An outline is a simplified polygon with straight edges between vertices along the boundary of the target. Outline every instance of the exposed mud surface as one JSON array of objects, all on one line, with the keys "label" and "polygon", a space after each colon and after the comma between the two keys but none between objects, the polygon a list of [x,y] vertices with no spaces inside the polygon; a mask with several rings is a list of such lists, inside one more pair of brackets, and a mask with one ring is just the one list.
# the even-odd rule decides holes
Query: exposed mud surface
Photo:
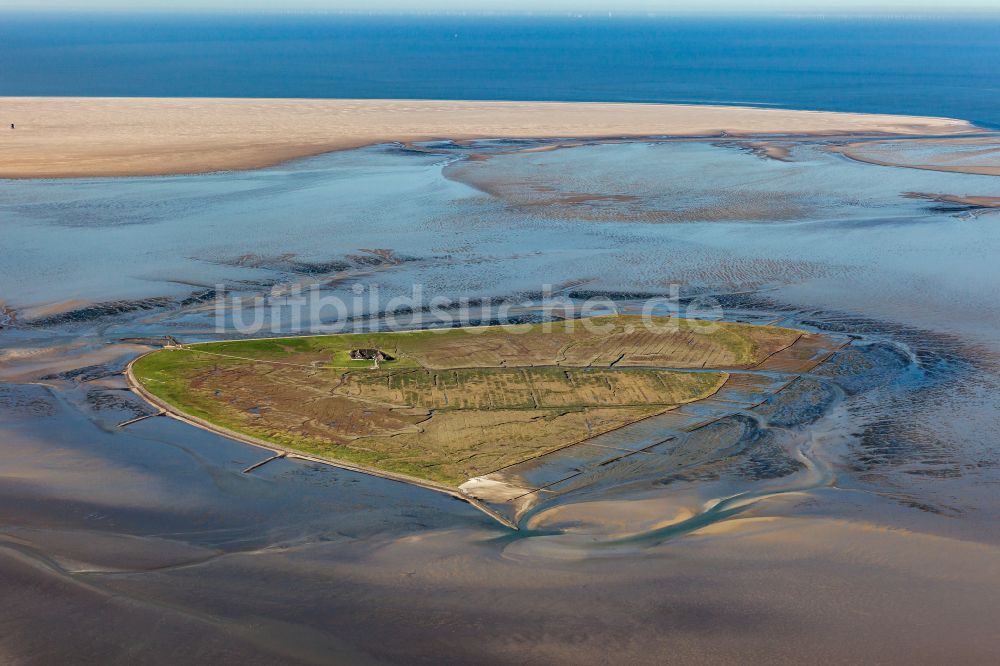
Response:
[{"label": "exposed mud surface", "polygon": [[0,405],[7,418],[16,417],[20,418],[29,417],[50,417],[55,415],[55,408],[51,397],[46,389],[41,386],[31,386],[0,384]]},{"label": "exposed mud surface", "polygon": [[897,377],[911,365],[912,360],[903,349],[891,344],[875,342],[870,344],[856,345],[837,353],[814,371],[816,375],[830,378],[847,393],[853,395],[885,385]]},{"label": "exposed mud surface", "polygon": [[96,320],[108,319],[129,313],[144,312],[163,309],[177,305],[177,301],[168,297],[153,297],[139,300],[120,300],[103,302],[72,309],[56,314],[46,315],[22,322],[23,325],[40,328],[47,328],[82,323],[92,322]]},{"label": "exposed mud surface", "polygon": [[[350,151],[257,172],[196,177],[0,183],[0,214],[5,222],[0,315],[0,574],[6,596],[0,652],[16,662],[234,660],[249,663],[629,662],[841,661],[993,663],[999,653],[994,628],[999,575],[1000,300],[1000,226],[979,198],[998,196],[994,176],[869,165],[826,150],[841,139],[714,138],[674,142],[433,142]],[[266,460],[270,454],[174,420],[151,415],[118,374],[138,353],[178,343],[310,333],[315,324],[343,324],[345,330],[542,321],[589,305],[797,328],[847,344],[804,371],[794,353],[741,373],[704,405],[565,453],[548,468],[562,475],[523,504],[521,531],[513,532],[463,502],[423,489],[299,460]],[[990,158],[991,145],[949,146],[931,141],[894,151],[911,162],[960,169]],[[296,326],[288,313],[307,288],[345,306],[309,312]],[[245,414],[263,413],[268,405],[247,400]],[[396,298],[396,322],[384,313]]]}]

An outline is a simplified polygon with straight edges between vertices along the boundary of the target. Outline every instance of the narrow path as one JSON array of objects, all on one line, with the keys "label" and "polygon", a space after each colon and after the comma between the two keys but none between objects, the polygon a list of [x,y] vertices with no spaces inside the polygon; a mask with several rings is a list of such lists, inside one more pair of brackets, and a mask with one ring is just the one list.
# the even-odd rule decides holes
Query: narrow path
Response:
[{"label": "narrow path", "polygon": [[146,419],[165,415],[167,413],[162,410],[156,413],[143,415],[117,424],[116,428],[123,428],[129,425],[142,421]]},{"label": "narrow path", "polygon": [[244,469],[243,472],[245,474],[249,473],[267,464],[268,463],[276,460],[285,458],[287,454],[284,451],[273,455],[265,459],[251,465]]}]

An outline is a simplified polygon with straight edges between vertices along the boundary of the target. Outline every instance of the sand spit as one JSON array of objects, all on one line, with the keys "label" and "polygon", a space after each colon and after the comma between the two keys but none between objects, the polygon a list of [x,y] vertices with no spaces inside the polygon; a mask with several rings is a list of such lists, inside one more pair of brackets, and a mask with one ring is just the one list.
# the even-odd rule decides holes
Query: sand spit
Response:
[{"label": "sand spit", "polygon": [[177,174],[260,168],[296,158],[383,142],[443,139],[464,140],[482,138],[621,138],[651,136],[752,135],[756,134],[835,135],[866,133],[902,135],[961,134],[975,130],[969,123],[955,119],[712,106],[599,103],[388,100],[315,100],[279,99],[0,97],[0,178],[38,178]]},{"label": "sand spit", "polygon": [[988,136],[923,139],[911,139],[904,141],[886,140],[850,143],[840,146],[831,146],[829,151],[841,154],[856,161],[880,166],[899,167],[948,173],[958,173],[995,176],[1000,175],[1000,140],[995,133]]},{"label": "sand spit", "polygon": [[968,196],[934,193],[912,192],[906,192],[904,196],[915,199],[923,199],[946,205],[952,205],[961,209],[989,209],[1000,208],[1000,197],[996,196]]}]

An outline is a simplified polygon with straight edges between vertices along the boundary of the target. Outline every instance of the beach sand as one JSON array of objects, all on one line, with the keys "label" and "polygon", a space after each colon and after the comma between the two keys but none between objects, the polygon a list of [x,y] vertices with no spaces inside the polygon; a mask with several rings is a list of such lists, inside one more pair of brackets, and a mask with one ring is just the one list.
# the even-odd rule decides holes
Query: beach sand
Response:
[{"label": "beach sand", "polygon": [[321,100],[279,99],[0,97],[0,178],[34,178],[176,174],[259,168],[301,157],[384,142],[441,139],[464,140],[480,138],[614,138],[651,136],[746,135],[777,133],[803,135],[884,134],[961,134],[975,129],[968,123],[954,119],[712,106],[639,104],[381,100]]}]

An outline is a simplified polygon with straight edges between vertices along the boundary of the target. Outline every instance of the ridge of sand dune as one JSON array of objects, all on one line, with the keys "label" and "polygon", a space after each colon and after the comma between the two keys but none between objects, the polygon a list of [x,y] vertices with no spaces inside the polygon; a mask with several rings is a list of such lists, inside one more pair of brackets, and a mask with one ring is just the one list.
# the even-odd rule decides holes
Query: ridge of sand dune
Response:
[{"label": "ridge of sand dune", "polygon": [[28,178],[175,174],[258,168],[301,157],[389,141],[490,138],[583,138],[783,133],[808,134],[882,133],[887,134],[960,134],[975,129],[968,123],[955,119],[716,106],[598,103],[468,101],[163,98],[0,97],[0,178]]}]

